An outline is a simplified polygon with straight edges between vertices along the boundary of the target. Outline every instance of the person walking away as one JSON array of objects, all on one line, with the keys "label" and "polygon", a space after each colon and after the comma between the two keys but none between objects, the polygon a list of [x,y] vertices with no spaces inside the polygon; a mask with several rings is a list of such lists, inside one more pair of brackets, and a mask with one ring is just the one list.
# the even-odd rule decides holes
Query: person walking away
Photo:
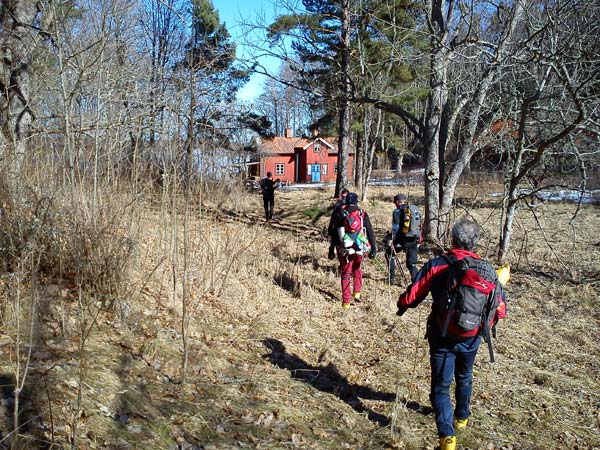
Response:
[{"label": "person walking away", "polygon": [[349,192],[347,188],[343,188],[340,193],[339,197],[334,204],[332,212],[328,226],[328,234],[330,237],[330,244],[328,252],[328,259],[332,260],[336,258],[335,248],[340,245],[338,234],[334,226],[336,222],[340,222],[344,218],[339,215],[343,214],[343,208],[345,205],[346,197]]},{"label": "person walking away", "polygon": [[409,271],[411,278],[411,282],[415,278],[417,271],[419,244],[422,239],[422,217],[420,211],[416,205],[408,204],[405,194],[398,194],[394,196],[393,202],[396,207],[392,214],[392,222],[391,239],[387,239],[385,255],[389,270],[388,280],[389,284],[395,283],[396,269],[396,264],[395,255],[403,250],[406,254],[406,266]]},{"label": "person walking away", "polygon": [[358,197],[356,193],[347,193],[346,202],[339,217],[334,223],[340,243],[338,247],[338,257],[340,265],[342,296],[342,306],[348,309],[352,300],[359,301],[361,297],[363,274],[361,265],[365,256],[375,258],[377,251],[375,237],[368,214],[358,206]]},{"label": "person walking away", "polygon": [[[418,272],[413,282],[399,298],[397,315],[402,316],[408,309],[417,307],[430,291],[433,299],[432,309],[427,321],[427,337],[430,353],[431,377],[430,401],[434,410],[441,450],[456,450],[456,431],[467,426],[470,414],[470,402],[472,390],[473,365],[482,337],[488,344],[492,362],[493,358],[489,328],[506,315],[506,298],[498,275],[507,282],[506,267],[500,268],[498,274],[489,263],[472,251],[480,238],[480,229],[476,222],[464,218],[458,220],[452,227],[452,249],[444,255],[428,260]],[[454,411],[450,395],[450,387],[455,377],[455,406]],[[474,311],[476,305],[482,305],[478,316]],[[469,312],[462,309],[465,305],[473,307]]]},{"label": "person walking away", "polygon": [[274,191],[280,187],[280,178],[273,179],[272,172],[268,171],[266,178],[261,179],[260,186],[263,198],[263,202],[266,222],[273,218],[274,204]]}]

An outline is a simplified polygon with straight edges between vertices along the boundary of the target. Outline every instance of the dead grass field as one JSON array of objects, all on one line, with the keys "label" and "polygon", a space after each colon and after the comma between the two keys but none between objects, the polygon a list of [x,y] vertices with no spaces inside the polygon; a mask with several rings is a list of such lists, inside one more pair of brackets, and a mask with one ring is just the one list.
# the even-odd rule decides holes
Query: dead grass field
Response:
[{"label": "dead grass field", "polygon": [[[149,201],[142,214],[136,263],[137,273],[129,295],[111,312],[101,311],[86,343],[82,366],[77,316],[81,311],[74,289],[48,284],[40,298],[43,314],[36,331],[32,368],[26,387],[28,421],[22,430],[32,448],[71,448],[74,435],[78,449],[434,449],[438,443],[429,401],[429,355],[423,337],[427,303],[397,319],[395,304],[403,286],[386,286],[384,255],[366,263],[363,300],[346,311],[341,309],[337,262],[326,260],[328,241],[321,233],[326,228],[332,191],[310,190],[277,192],[274,224],[264,224],[260,195],[236,193],[220,206],[192,209],[190,279],[193,284],[190,331],[191,350],[187,385],[179,384],[181,362],[181,286],[172,287],[174,266],[163,259],[173,241],[160,230],[161,211]],[[496,363],[491,364],[483,346],[475,365],[472,425],[459,435],[459,449],[600,449],[600,216],[598,207],[584,206],[571,224],[574,204],[542,204],[519,213],[509,259],[513,275],[508,287],[509,317],[499,325],[495,343]],[[491,196],[478,187],[466,187],[458,194],[456,215],[467,213],[479,220],[484,232],[479,254],[493,259],[500,228],[500,211]],[[371,188],[366,207],[379,239],[390,226],[394,188]],[[11,373],[14,356],[9,340],[0,342],[3,373]],[[75,410],[80,367],[84,371],[80,410]],[[413,201],[422,206],[422,194],[412,195]]]}]

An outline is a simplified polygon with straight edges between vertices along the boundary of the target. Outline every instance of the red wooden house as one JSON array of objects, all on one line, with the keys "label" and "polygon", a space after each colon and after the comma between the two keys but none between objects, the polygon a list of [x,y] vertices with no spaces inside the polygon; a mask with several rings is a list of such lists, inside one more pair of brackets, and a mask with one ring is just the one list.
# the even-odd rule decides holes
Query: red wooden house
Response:
[{"label": "red wooden house", "polygon": [[[337,172],[338,146],[336,138],[326,138],[315,136],[311,139],[301,138],[292,136],[291,130],[287,129],[284,137],[275,137],[271,139],[264,139],[259,146],[260,163],[254,166],[250,174],[260,177],[265,177],[267,172],[272,172],[274,177],[290,183],[332,182],[336,180]],[[351,147],[348,166],[348,175],[351,179],[354,152]]]}]

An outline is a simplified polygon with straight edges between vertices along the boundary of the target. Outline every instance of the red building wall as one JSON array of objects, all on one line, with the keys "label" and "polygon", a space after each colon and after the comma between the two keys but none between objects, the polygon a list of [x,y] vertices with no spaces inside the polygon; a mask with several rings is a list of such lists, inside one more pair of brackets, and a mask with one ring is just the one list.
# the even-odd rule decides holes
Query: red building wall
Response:
[{"label": "red building wall", "polygon": [[[321,182],[331,182],[336,180],[337,153],[333,153],[332,149],[323,143],[319,144],[321,145],[320,151],[314,152],[314,143],[309,146],[301,153],[300,162],[301,167],[300,172],[299,182],[303,182],[308,183],[312,181],[312,177],[308,170],[308,165],[319,164],[321,167]],[[352,157],[350,155],[348,167],[348,176],[351,177],[352,173]]]},{"label": "red building wall", "polygon": [[[274,155],[263,158],[263,166],[261,175],[262,177],[266,176],[266,173],[270,171],[273,175],[273,178],[278,178],[282,181],[286,181],[291,183],[295,181],[294,179],[295,175],[295,168],[294,159],[293,155],[289,155]],[[276,168],[277,164],[283,164],[284,170],[284,174],[278,174]]]}]

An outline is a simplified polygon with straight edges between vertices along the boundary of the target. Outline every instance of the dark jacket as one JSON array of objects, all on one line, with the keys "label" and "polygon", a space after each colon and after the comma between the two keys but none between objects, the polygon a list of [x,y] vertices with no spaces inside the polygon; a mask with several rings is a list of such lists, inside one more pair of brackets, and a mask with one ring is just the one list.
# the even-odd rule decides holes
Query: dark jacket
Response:
[{"label": "dark jacket", "polygon": [[269,197],[273,197],[275,189],[279,187],[280,183],[280,179],[274,179],[270,177],[261,179],[260,185],[263,196]]},{"label": "dark jacket", "polygon": [[340,222],[340,220],[343,221],[343,211],[345,204],[345,198],[340,198],[336,200],[334,205],[328,226],[327,232],[331,239],[331,245],[340,245],[338,234],[337,236],[336,228],[335,224]]}]

